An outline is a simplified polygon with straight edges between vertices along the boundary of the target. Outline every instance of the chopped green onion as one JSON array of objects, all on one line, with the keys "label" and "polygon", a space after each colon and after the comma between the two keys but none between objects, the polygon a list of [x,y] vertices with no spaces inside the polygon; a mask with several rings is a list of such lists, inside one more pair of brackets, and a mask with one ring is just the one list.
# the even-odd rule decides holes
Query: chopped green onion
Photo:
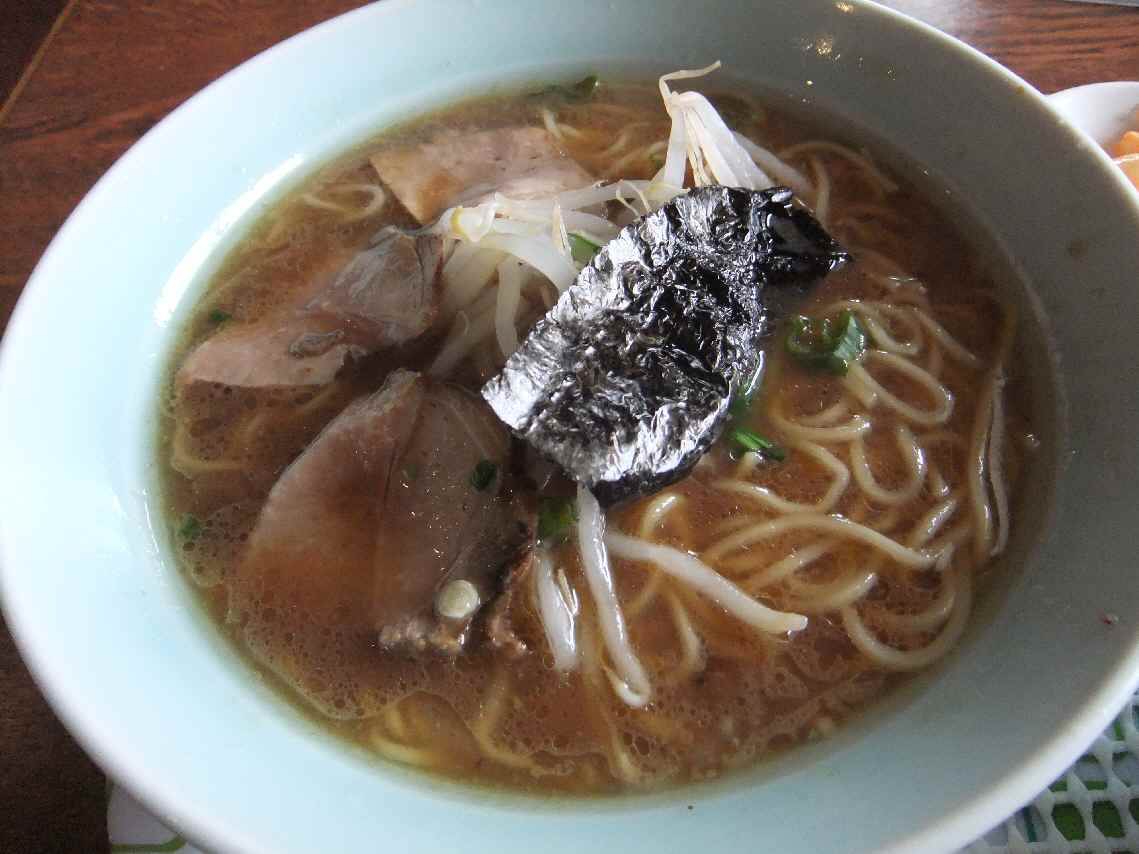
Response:
[{"label": "chopped green onion", "polygon": [[591,97],[596,90],[600,82],[598,76],[594,74],[590,74],[568,88],[567,97],[576,100],[582,100]]},{"label": "chopped green onion", "polygon": [[490,486],[494,479],[497,471],[497,465],[489,460],[483,458],[474,468],[470,477],[470,483],[477,491],[483,491]]},{"label": "chopped green onion", "polygon": [[404,477],[409,483],[415,481],[418,477],[421,469],[417,463],[409,463],[403,470]]},{"label": "chopped green onion", "polygon": [[538,535],[540,541],[560,541],[565,539],[577,518],[575,501],[570,497],[548,497],[542,499],[539,509],[538,522]]},{"label": "chopped green onion", "polygon": [[838,375],[846,375],[851,363],[857,361],[867,347],[867,336],[859,324],[853,312],[845,309],[834,323],[828,317],[821,320],[800,316],[791,319],[791,329],[786,340],[786,348],[793,357],[806,367],[812,370],[829,372]]},{"label": "chopped green onion", "polygon": [[749,379],[740,385],[729,406],[729,417],[736,418],[742,416],[749,410],[759,388],[759,384],[763,371],[762,362]]},{"label": "chopped green onion", "polygon": [[787,453],[785,449],[747,428],[737,427],[729,430],[729,438],[747,451],[753,451],[766,458],[781,461],[786,459]]},{"label": "chopped green onion", "polygon": [[228,312],[221,309],[216,308],[211,310],[208,316],[209,322],[216,325],[219,325],[231,319],[232,315]]},{"label": "chopped green onion", "polygon": [[593,73],[572,84],[568,85],[557,84],[548,86],[532,94],[536,96],[556,95],[570,101],[580,101],[590,98],[594,93],[600,84],[598,76]]},{"label": "chopped green onion", "polygon": [[572,255],[575,261],[582,263],[589,263],[601,246],[581,234],[573,233],[569,233],[568,237]]},{"label": "chopped green onion", "polygon": [[198,537],[202,532],[203,526],[200,520],[192,514],[187,513],[182,516],[177,530],[177,534],[180,539],[187,542],[192,541]]}]

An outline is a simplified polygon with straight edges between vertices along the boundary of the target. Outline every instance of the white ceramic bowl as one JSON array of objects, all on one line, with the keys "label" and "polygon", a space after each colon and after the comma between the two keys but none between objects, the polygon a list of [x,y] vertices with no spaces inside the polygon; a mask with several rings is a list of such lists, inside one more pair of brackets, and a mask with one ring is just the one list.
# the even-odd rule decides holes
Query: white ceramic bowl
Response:
[{"label": "white ceramic bowl", "polygon": [[[156,127],[105,176],[60,231],[25,292],[5,338],[0,365],[0,578],[9,626],[55,709],[96,759],[164,818],[207,847],[221,851],[574,851],[603,848],[625,852],[945,850],[967,842],[1038,792],[1103,728],[1139,676],[1139,587],[1132,538],[1139,522],[1139,407],[1133,370],[1139,299],[1139,213],[1107,159],[1027,85],[974,51],[902,16],[853,0],[689,3],[393,0],[324,24],[265,53],[208,88]],[[942,180],[1026,286],[1012,295],[1022,306],[1025,362],[1035,386],[1034,414],[1045,439],[1020,516],[1006,583],[979,613],[958,652],[923,685],[832,743],[726,784],[614,801],[547,802],[428,783],[357,755],[313,728],[254,679],[200,615],[171,559],[153,498],[152,417],[164,355],[205,274],[265,205],[324,158],[384,124],[495,83],[640,67],[698,67],[718,57],[733,74],[814,104],[883,138]]]}]

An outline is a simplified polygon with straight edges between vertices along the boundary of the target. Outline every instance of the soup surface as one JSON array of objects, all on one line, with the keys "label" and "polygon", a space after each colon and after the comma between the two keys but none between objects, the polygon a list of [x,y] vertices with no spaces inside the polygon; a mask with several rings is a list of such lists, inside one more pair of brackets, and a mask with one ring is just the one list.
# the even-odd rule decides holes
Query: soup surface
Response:
[{"label": "soup surface", "polygon": [[[299,333],[293,321],[333,290],[366,280],[343,274],[378,238],[411,241],[394,230],[430,226],[458,202],[472,209],[495,191],[531,200],[598,182],[631,181],[589,212],[620,224],[656,205],[639,190],[665,166],[671,122],[656,85],[585,82],[530,94],[471,101],[387,132],[327,167],[270,211],[226,260],[196,307],[173,359],[160,442],[166,501],[182,563],[219,627],[253,662],[332,730],[394,761],[473,781],[538,791],[597,793],[706,780],[833,729],[905,677],[942,657],[959,638],[987,565],[1007,540],[1011,487],[1033,438],[1010,404],[1006,371],[1015,322],[977,251],[907,173],[828,125],[786,115],[743,92],[702,87],[728,127],[763,147],[755,162],[795,188],[798,199],[854,258],[794,302],[773,307],[758,390],[737,396],[729,426],[687,477],[603,511],[608,531],[609,592],[592,584],[581,559],[582,506],[571,480],[506,434],[477,395],[560,289],[534,258],[447,235],[435,259],[418,243],[367,257],[388,272],[444,288],[430,316],[385,308],[385,327],[364,330],[331,309]],[[433,615],[378,617],[374,576],[420,555],[495,563],[493,602],[474,585],[427,582]],[[428,390],[398,451],[389,436],[402,397],[376,398],[402,376]],[[464,541],[475,518],[506,531],[522,503],[524,545],[511,551]],[[563,227],[577,269],[603,240],[569,212]],[[862,341],[841,366],[818,357],[835,338]],[[455,613],[467,619],[459,635],[439,629]],[[805,617],[805,629],[780,631],[787,614]],[[513,169],[514,158],[542,166]]]}]

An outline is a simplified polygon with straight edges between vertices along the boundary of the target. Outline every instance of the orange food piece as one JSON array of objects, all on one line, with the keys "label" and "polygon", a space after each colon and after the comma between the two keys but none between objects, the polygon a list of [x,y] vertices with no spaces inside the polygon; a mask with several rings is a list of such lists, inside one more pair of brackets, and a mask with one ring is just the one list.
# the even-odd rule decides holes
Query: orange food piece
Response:
[{"label": "orange food piece", "polygon": [[[1126,131],[1122,136],[1110,149],[1111,157],[1116,158],[1120,167],[1131,182],[1139,190],[1139,128],[1132,130]],[[1135,122],[1139,126],[1139,110],[1135,116]]]},{"label": "orange food piece", "polygon": [[1120,157],[1131,154],[1139,154],[1139,131],[1127,131],[1110,150],[1113,157]]},{"label": "orange food piece", "polygon": [[1139,160],[1132,160],[1134,161],[1120,163],[1120,166],[1124,173],[1139,191]]}]

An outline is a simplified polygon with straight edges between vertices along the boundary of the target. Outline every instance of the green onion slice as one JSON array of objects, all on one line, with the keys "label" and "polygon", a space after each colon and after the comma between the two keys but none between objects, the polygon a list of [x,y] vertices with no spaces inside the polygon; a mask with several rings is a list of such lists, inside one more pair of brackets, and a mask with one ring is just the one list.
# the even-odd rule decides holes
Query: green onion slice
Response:
[{"label": "green onion slice", "polygon": [[187,513],[183,515],[177,529],[177,534],[180,539],[187,542],[192,541],[198,537],[202,532],[203,526],[200,520],[192,514]]},{"label": "green onion slice", "polygon": [[851,363],[859,359],[867,347],[867,335],[859,324],[853,312],[844,309],[835,322],[828,318],[819,319],[797,316],[791,320],[791,327],[786,340],[786,349],[798,362],[811,370],[831,373],[839,376],[847,374]]},{"label": "green onion slice", "polygon": [[568,235],[571,252],[573,259],[579,263],[585,264],[590,262],[595,254],[601,247],[601,245],[582,235],[577,233],[569,233]]},{"label": "green onion slice", "polygon": [[560,541],[567,538],[572,527],[577,520],[575,500],[568,497],[545,497],[540,503],[538,519],[538,536],[541,541]]},{"label": "green onion slice", "polygon": [[762,362],[746,382],[740,384],[729,406],[729,416],[733,418],[741,417],[748,412],[759,390],[763,371]]},{"label": "green onion slice", "polygon": [[766,458],[781,461],[786,459],[787,453],[785,449],[748,428],[736,427],[729,431],[729,438],[747,451],[753,451]]},{"label": "green onion slice", "polygon": [[474,468],[470,477],[470,483],[477,491],[483,491],[489,487],[494,480],[497,470],[497,465],[493,462],[483,458]]},{"label": "green onion slice", "polygon": [[600,80],[596,74],[591,74],[570,85],[550,85],[532,94],[537,96],[557,95],[569,101],[582,101],[591,98],[600,84]]}]

